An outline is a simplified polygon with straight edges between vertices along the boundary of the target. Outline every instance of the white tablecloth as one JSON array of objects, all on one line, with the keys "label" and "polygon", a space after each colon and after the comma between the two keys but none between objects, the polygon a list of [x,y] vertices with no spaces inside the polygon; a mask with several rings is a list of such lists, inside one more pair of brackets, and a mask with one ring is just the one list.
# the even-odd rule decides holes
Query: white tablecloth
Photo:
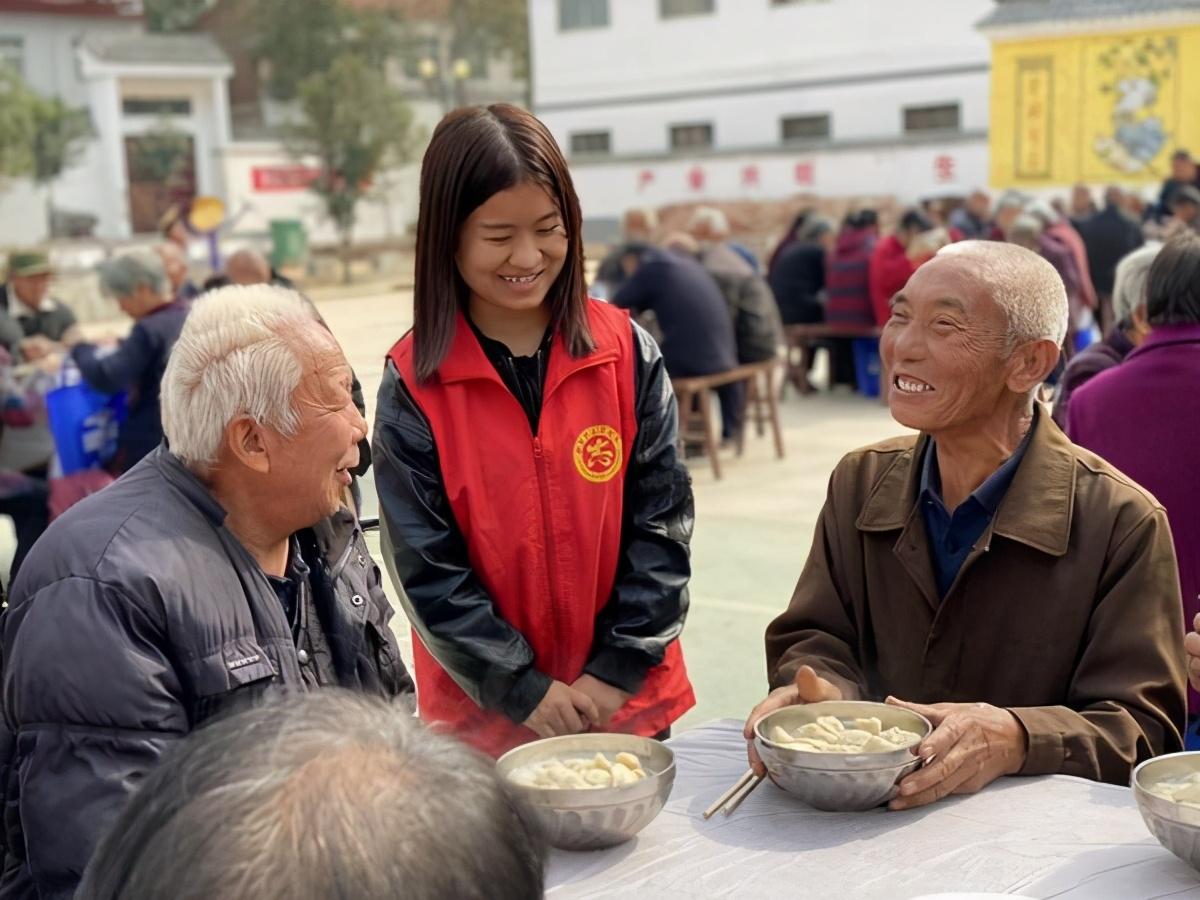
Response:
[{"label": "white tablecloth", "polygon": [[661,814],[635,840],[609,850],[590,853],[553,852],[546,895],[554,900],[569,898],[855,898],[892,900],[948,891],[985,891],[1059,900],[1103,900],[1200,899],[1200,876],[1159,846],[1145,828],[1129,789],[1062,776],[1003,779],[978,795],[951,799],[913,812],[819,813],[765,781],[729,819],[720,814],[705,823],[701,813],[747,769],[740,722],[726,720],[693,729],[670,741],[678,763],[673,793]]}]

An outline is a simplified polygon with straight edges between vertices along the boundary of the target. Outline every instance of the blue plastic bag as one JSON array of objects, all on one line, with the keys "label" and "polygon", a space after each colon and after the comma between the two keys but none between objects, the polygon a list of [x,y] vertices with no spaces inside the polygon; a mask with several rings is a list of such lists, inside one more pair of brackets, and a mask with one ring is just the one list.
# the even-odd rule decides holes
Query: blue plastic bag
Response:
[{"label": "blue plastic bag", "polygon": [[85,384],[77,367],[68,360],[59,375],[58,386],[46,395],[46,407],[50,428],[55,443],[62,476],[102,467],[116,452],[118,434],[126,416],[126,396],[124,392],[109,396]]}]

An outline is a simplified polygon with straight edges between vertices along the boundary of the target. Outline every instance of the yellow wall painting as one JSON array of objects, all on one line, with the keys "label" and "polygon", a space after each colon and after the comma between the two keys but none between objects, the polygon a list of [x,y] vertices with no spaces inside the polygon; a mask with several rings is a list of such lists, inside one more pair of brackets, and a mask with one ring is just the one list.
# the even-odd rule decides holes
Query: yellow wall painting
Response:
[{"label": "yellow wall painting", "polygon": [[1171,152],[1182,146],[1200,153],[1200,25],[1166,30],[1084,35],[1066,38],[996,42],[993,51],[990,142],[991,176],[993,187],[1032,187],[1087,182],[1153,183],[1169,173]]}]

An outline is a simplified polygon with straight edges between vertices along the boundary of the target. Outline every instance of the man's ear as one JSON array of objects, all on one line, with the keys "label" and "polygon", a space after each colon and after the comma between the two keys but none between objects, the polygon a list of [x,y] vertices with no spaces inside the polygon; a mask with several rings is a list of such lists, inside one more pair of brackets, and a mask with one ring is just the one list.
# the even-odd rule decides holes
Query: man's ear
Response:
[{"label": "man's ear", "polygon": [[1018,394],[1028,394],[1045,380],[1055,368],[1061,354],[1061,347],[1049,340],[1038,340],[1021,345],[1014,350],[1009,361],[1007,384],[1008,390]]},{"label": "man's ear", "polygon": [[225,437],[230,453],[240,464],[253,471],[266,475],[271,469],[270,455],[264,436],[263,427],[248,416],[239,416],[229,423],[226,429]]}]

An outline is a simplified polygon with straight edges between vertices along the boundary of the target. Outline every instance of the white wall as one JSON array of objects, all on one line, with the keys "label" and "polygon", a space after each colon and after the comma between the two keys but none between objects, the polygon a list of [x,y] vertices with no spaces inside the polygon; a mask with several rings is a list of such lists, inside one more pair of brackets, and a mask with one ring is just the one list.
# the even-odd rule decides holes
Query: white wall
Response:
[{"label": "white wall", "polygon": [[45,212],[46,200],[44,191],[37,188],[30,178],[16,179],[0,179],[0,248],[39,244],[48,236],[47,218]]},{"label": "white wall", "polygon": [[776,7],[767,0],[716,0],[715,14],[660,21],[658,0],[609,0],[609,28],[562,31],[558,29],[558,0],[530,0],[535,106],[682,90],[754,85],[794,79],[821,78],[988,62],[990,46],[973,27],[992,7],[992,0],[919,0],[910,4],[896,0],[812,0]]},{"label": "white wall", "polygon": [[[277,190],[259,190],[254,187],[253,169],[263,167],[286,168],[298,165],[277,144],[239,142],[228,146],[222,153],[226,206],[232,234],[264,236],[272,219],[300,219],[304,224],[311,243],[335,244],[338,240],[336,231],[324,215],[321,198],[307,189]],[[361,203],[358,208],[359,220],[354,233],[356,241],[384,241],[401,238],[410,222],[415,221],[417,205],[417,172],[415,163],[384,175],[376,183],[378,197]]]},{"label": "white wall", "polygon": [[[74,47],[86,31],[99,34],[138,31],[141,25],[137,21],[75,18],[53,15],[6,13],[0,17],[0,35],[21,37],[24,49],[23,76],[29,86],[43,95],[60,97],[74,107],[89,107],[95,91],[81,76]],[[97,214],[102,210],[96,199],[99,190],[108,202],[105,185],[110,177],[99,142],[91,141],[78,164],[66,172],[51,188],[54,205],[60,209]],[[5,221],[0,227],[5,233],[26,228],[36,236],[23,239],[33,241],[44,239],[47,229],[45,197],[39,193],[35,198],[28,191],[21,193],[10,184],[0,188],[0,207]],[[101,127],[93,115],[93,125]]]},{"label": "white wall", "polygon": [[[758,153],[736,154],[700,160],[675,159],[641,162],[615,162],[606,164],[572,165],[572,175],[586,219],[615,219],[632,206],[655,206],[706,199],[723,200],[775,200],[803,193],[834,197],[893,195],[902,203],[911,203],[924,198],[963,194],[986,183],[987,145],[984,139],[911,146],[890,145],[790,155]],[[689,173],[698,167],[704,174],[704,188],[697,190],[689,182]],[[757,167],[758,183],[750,186],[743,181],[746,167]],[[796,180],[798,164],[811,173],[811,183]],[[653,180],[643,184],[640,176],[645,172],[653,173]]]},{"label": "white wall", "polygon": [[[572,168],[588,218],[615,216],[628,206],[704,199],[777,198],[801,192],[832,196],[894,194],[903,202],[938,194],[962,193],[986,182],[990,46],[973,26],[992,8],[992,0],[812,0],[776,7],[767,0],[718,0],[712,15],[660,20],[658,0],[610,0],[608,28],[559,31],[558,0],[531,0],[535,110],[565,149],[574,131],[610,131],[612,158],[573,158]],[[959,103],[960,135],[914,137],[903,134],[904,107]],[[782,146],[781,118],[808,114],[830,114],[831,140],[801,150]],[[714,127],[714,150],[685,153],[670,151],[670,125],[709,121]],[[687,173],[696,165],[706,170],[706,187],[698,191],[687,183]],[[801,184],[793,177],[796,163],[812,164],[812,184]],[[759,186],[744,187],[741,174],[747,165],[759,166]],[[653,171],[653,184],[639,188],[639,173]],[[953,173],[933,162],[947,156],[953,159]]]}]

